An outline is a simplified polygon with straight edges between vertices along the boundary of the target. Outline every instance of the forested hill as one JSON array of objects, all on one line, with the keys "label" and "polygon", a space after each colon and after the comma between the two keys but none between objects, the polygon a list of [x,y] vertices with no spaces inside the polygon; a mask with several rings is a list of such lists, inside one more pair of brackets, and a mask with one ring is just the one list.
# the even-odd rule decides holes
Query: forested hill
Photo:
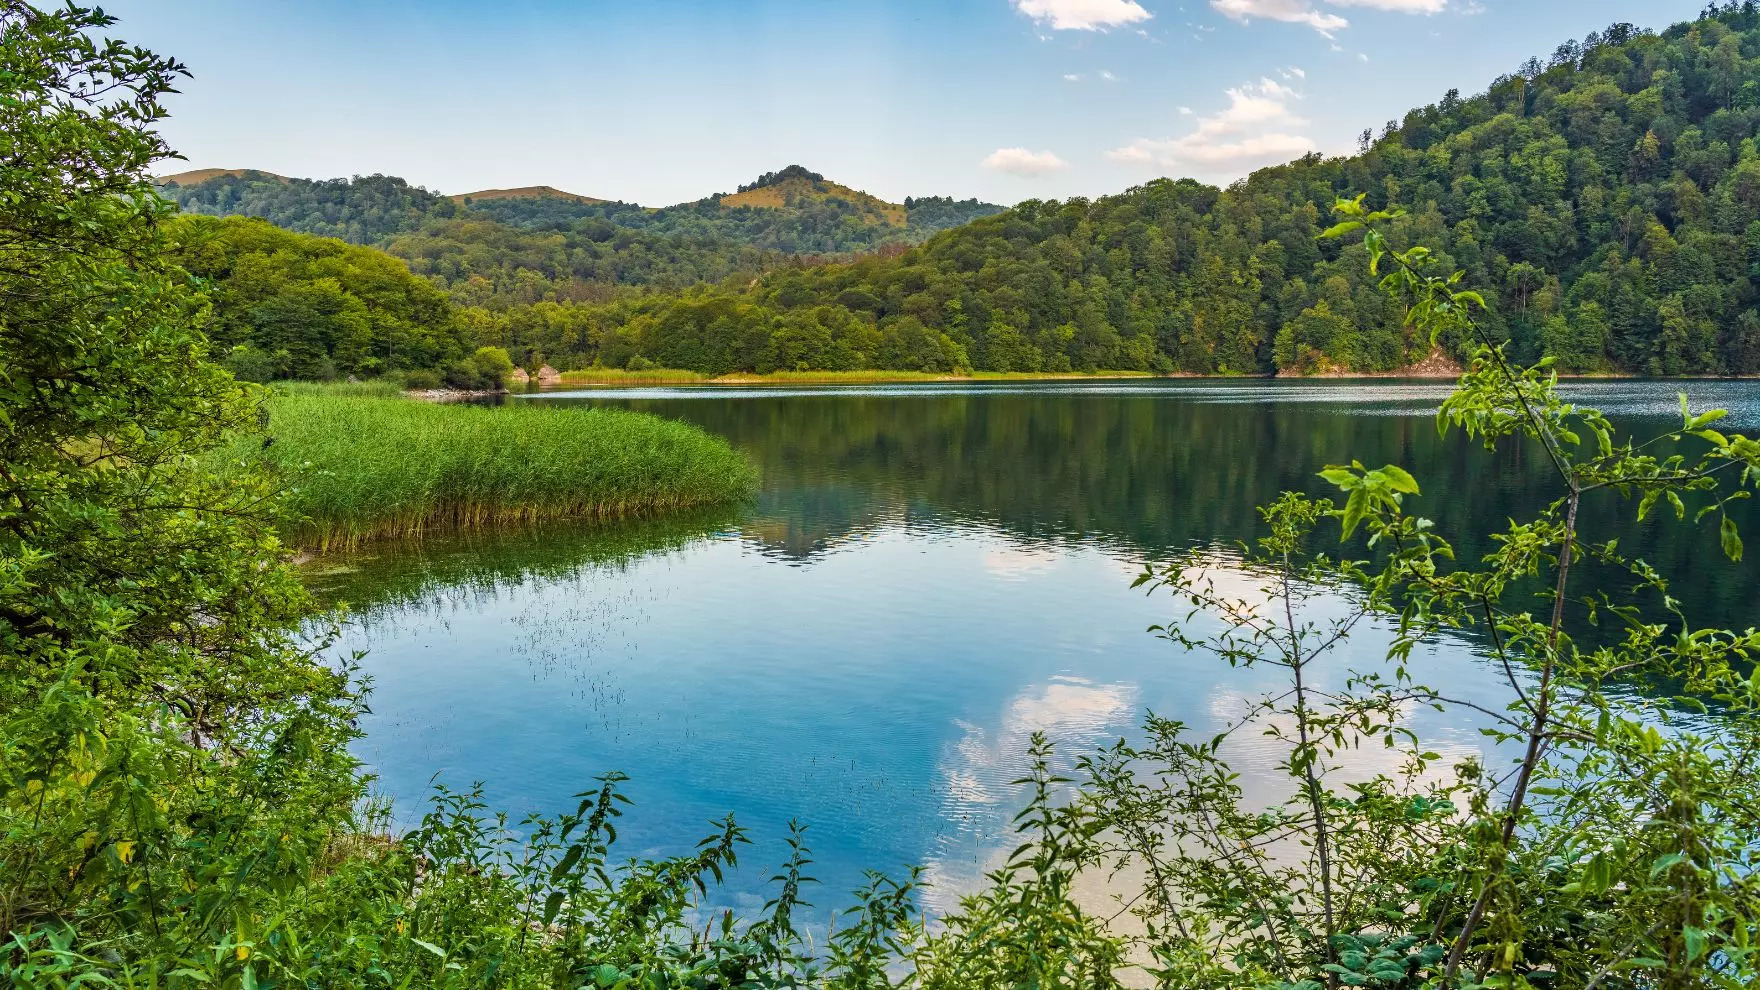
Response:
[{"label": "forested hill", "polygon": [[1335,197],[1366,193],[1373,206],[1406,208],[1400,238],[1429,245],[1494,302],[1486,323],[1524,358],[1551,353],[1568,369],[1668,374],[1760,372],[1760,316],[1755,309],[1760,251],[1760,17],[1749,2],[1655,34],[1621,23],[1565,44],[1469,98],[1453,92],[1364,137],[1362,153],[1346,158],[1311,157],[1260,172],[1227,190],[1164,180],[1096,201],[1031,202],[942,234],[902,256],[773,273],[725,300],[701,298],[623,304],[596,322],[595,337],[531,340],[551,354],[574,348],[591,360],[593,339],[656,361],[712,368],[886,360],[1000,369],[1144,367],[1204,373],[1395,369],[1427,354],[1429,342],[1410,339],[1396,310],[1373,291],[1360,246],[1317,241]]},{"label": "forested hill", "polygon": [[[1568,370],[1674,374],[1760,374],[1760,15],[1751,1],[1657,33],[1618,23],[1524,65],[1472,97],[1453,92],[1364,137],[1359,155],[1309,158],[1259,172],[1227,189],[1162,179],[1102,200],[1031,201],[989,217],[981,204],[919,199],[892,210],[798,167],[767,175],[733,193],[661,211],[564,195],[455,202],[383,177],[325,184],[238,174],[169,190],[195,212],[261,212],[279,224],[353,224],[448,294],[478,342],[503,345],[523,364],[540,355],[558,366],[657,364],[709,372],[855,368],[1041,370],[1126,368],[1203,373],[1392,371],[1431,355],[1371,283],[1360,245],[1317,241],[1336,198],[1365,194],[1372,206],[1405,208],[1396,239],[1429,245],[1493,303],[1483,322],[1524,360],[1550,353]],[[899,231],[897,208],[905,211],[904,233],[969,220],[907,249],[896,247],[833,265],[801,250],[812,243],[873,246],[864,231]]]},{"label": "forested hill", "polygon": [[162,195],[176,202],[185,212],[216,216],[240,215],[263,218],[287,230],[339,238],[356,245],[376,244],[396,233],[417,228],[435,219],[447,219],[459,213],[457,203],[397,177],[377,175],[347,179],[314,180],[291,178],[249,169],[216,170],[206,169],[164,177],[159,188]]},{"label": "forested hill", "polygon": [[437,222],[459,218],[492,221],[523,230],[593,233],[605,226],[659,235],[675,235],[788,254],[845,254],[884,246],[919,243],[937,231],[1001,211],[1001,206],[933,196],[895,204],[833,182],[798,165],[765,175],[731,193],[721,193],[690,203],[654,209],[536,186],[443,196],[383,175],[319,181],[289,178],[258,171],[208,169],[167,177],[160,190],[189,213],[256,216],[290,230],[340,238],[356,244],[382,245],[395,236],[423,231]]}]

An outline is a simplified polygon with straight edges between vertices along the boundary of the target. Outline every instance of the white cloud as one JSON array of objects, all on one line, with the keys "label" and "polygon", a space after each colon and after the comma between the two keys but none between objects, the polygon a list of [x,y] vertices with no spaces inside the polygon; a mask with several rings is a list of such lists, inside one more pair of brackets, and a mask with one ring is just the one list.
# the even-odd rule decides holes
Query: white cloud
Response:
[{"label": "white cloud", "polygon": [[1313,140],[1295,131],[1308,123],[1291,109],[1291,104],[1302,97],[1296,90],[1267,77],[1258,81],[1228,90],[1229,105],[1217,113],[1198,117],[1194,131],[1179,138],[1141,139],[1107,153],[1114,162],[1130,165],[1151,165],[1177,173],[1234,177],[1257,167],[1282,162],[1316,150]]},{"label": "white cloud", "polygon": [[1305,70],[1300,67],[1291,66],[1288,70],[1289,73],[1295,77],[1305,79],[1306,75]]},{"label": "white cloud", "polygon": [[1109,82],[1116,81],[1117,77],[1110,71],[1103,70],[1099,73],[1099,77],[1103,80]]},{"label": "white cloud", "polygon": [[1010,0],[1018,11],[1055,30],[1102,30],[1149,20],[1153,16],[1135,0]]},{"label": "white cloud", "polygon": [[1327,38],[1337,31],[1347,27],[1349,22],[1340,16],[1316,10],[1308,0],[1211,0],[1211,6],[1224,15],[1244,24],[1254,19],[1265,19],[1308,25]]},{"label": "white cloud", "polygon": [[1195,111],[1191,108],[1186,106],[1180,106],[1178,109],[1178,113],[1182,115],[1189,116],[1194,115]]},{"label": "white cloud", "polygon": [[1067,169],[1070,165],[1051,151],[1034,152],[1022,147],[998,149],[983,160],[982,165],[986,168],[1022,177],[1038,177]]},{"label": "white cloud", "polygon": [[1074,83],[1082,81],[1083,77],[1080,73],[1065,73],[1062,78],[1066,81]]},{"label": "white cloud", "polygon": [[[1308,25],[1325,37],[1331,38],[1335,32],[1349,26],[1349,22],[1341,16],[1317,8],[1313,0],[1210,0],[1211,7],[1228,17],[1244,24],[1254,19],[1263,19]],[[1325,0],[1329,4],[1340,7],[1356,7],[1396,13],[1431,15],[1445,11],[1450,0]],[[1467,0],[1469,5],[1476,4],[1477,0]]]},{"label": "white cloud", "polygon": [[1446,9],[1448,0],[1328,0],[1332,5],[1348,7],[1361,7],[1392,12],[1429,15],[1439,13]]},{"label": "white cloud", "polygon": [[1358,57],[1360,61],[1366,63],[1370,61],[1370,57],[1365,53],[1358,53]]}]

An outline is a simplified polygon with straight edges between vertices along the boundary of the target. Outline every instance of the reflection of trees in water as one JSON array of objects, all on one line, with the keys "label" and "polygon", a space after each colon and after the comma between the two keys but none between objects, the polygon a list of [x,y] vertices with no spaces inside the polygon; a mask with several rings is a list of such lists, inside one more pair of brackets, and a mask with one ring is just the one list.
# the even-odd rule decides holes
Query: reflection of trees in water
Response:
[{"label": "reflection of trees in water", "polygon": [[587,566],[619,566],[651,553],[674,549],[711,534],[733,528],[741,517],[739,509],[719,509],[659,519],[596,523],[554,522],[452,533],[417,540],[375,543],[357,552],[328,555],[305,565],[306,580],[321,604],[331,607],[345,605],[358,616],[423,605],[443,589],[452,603],[493,595],[502,587],[566,580]]},{"label": "reflection of trees in water", "polygon": [[[1345,459],[1401,464],[1416,476],[1426,492],[1413,506],[1436,520],[1443,534],[1486,534],[1536,504],[1549,490],[1548,466],[1517,449],[1488,452],[1457,435],[1439,439],[1432,419],[1400,407],[1299,402],[1194,401],[1174,390],[1164,394],[830,395],[628,400],[615,404],[689,420],[730,438],[760,465],[764,488],[756,504],[742,511],[618,525],[555,525],[438,537],[407,545],[385,545],[314,565],[313,583],[324,600],[368,608],[384,602],[413,603],[435,585],[467,589],[561,576],[589,563],[614,563],[732,527],[759,552],[803,563],[884,526],[979,526],[1036,544],[1071,541],[1117,544],[1136,557],[1251,538],[1258,526],[1257,506],[1286,490],[1322,491],[1317,470]],[[1755,620],[1756,564],[1711,570],[1692,567],[1703,554],[1716,553],[1715,532],[1659,542],[1650,526],[1628,525],[1624,544],[1677,581],[1677,596],[1705,607],[1700,620],[1744,627]],[[1596,526],[1630,518],[1634,509],[1609,491],[1587,501],[1582,512]],[[1456,547],[1463,559],[1485,553],[1490,545],[1478,535]]]},{"label": "reflection of trees in water", "polygon": [[[1464,559],[1490,550],[1483,537],[1546,497],[1549,467],[1518,448],[1488,452],[1457,434],[1439,439],[1433,419],[1404,407],[1308,402],[1194,402],[1174,389],[1164,394],[830,395],[629,400],[621,405],[691,421],[731,439],[760,465],[765,492],[742,530],[747,539],[779,555],[803,560],[884,523],[924,521],[979,523],[1034,541],[1072,539],[1118,543],[1143,554],[1252,537],[1258,526],[1257,507],[1286,489],[1323,493],[1317,470],[1336,462],[1397,463],[1415,474],[1425,491],[1413,508],[1434,518],[1443,534],[1473,534],[1456,548]],[[1691,565],[1703,554],[1716,551],[1715,532],[1659,541],[1652,526],[1628,524],[1624,544],[1677,580],[1680,597],[1706,606],[1704,619],[1745,626],[1756,590],[1755,564],[1712,575]],[[1635,509],[1608,491],[1585,503],[1586,522],[1617,528]]]}]

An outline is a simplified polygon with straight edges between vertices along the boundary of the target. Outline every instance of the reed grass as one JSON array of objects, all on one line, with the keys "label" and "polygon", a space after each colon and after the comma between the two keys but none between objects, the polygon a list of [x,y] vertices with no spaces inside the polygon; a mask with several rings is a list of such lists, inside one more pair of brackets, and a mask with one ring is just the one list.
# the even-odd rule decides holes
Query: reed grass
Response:
[{"label": "reed grass", "polygon": [[342,381],[320,382],[290,380],[277,382],[270,386],[272,392],[278,395],[294,395],[309,396],[398,398],[405,394],[404,386],[398,381],[385,378],[378,378],[364,381]]},{"label": "reed grass", "polygon": [[292,388],[269,398],[269,446],[254,438],[229,453],[235,459],[266,459],[287,478],[289,507],[296,518],[285,533],[291,545],[322,552],[381,538],[418,537],[427,532],[563,518],[609,519],[650,516],[742,501],[756,489],[756,469],[724,440],[685,423],[619,410],[510,406],[433,405],[401,399]]}]

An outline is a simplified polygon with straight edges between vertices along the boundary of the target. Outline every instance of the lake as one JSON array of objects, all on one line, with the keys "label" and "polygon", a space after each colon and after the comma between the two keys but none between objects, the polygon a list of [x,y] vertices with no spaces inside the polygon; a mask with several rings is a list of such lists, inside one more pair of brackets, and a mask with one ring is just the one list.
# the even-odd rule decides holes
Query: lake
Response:
[{"label": "lake", "polygon": [[[687,388],[545,393],[513,401],[613,405],[691,421],[732,441],[761,467],[764,487],[753,504],[738,511],[613,528],[570,525],[444,538],[323,560],[312,571],[319,593],[354,609],[336,650],[364,650],[373,708],[358,748],[403,821],[414,820],[434,778],[459,788],[483,780],[488,801],[515,814],[564,811],[607,770],[630,775],[618,846],[624,856],[682,854],[732,812],[755,840],[712,905],[759,908],[792,819],[808,824],[821,914],[844,905],[865,871],[925,866],[930,911],[946,910],[1014,845],[1009,828],[1029,736],[1044,731],[1065,758],[1128,735],[1148,709],[1209,735],[1270,681],[1148,635],[1145,628],[1180,614],[1173,601],[1130,588],[1146,563],[1197,552],[1221,579],[1250,587],[1235,545],[1255,535],[1256,506],[1286,489],[1324,490],[1314,472],[1342,460],[1405,466],[1424,488],[1411,505],[1456,539],[1463,557],[1486,550],[1483,534],[1550,497],[1548,465],[1520,450],[1489,452],[1457,436],[1439,438],[1432,413],[1450,386],[1407,382],[1138,382],[811,388]],[[1745,627],[1756,622],[1757,566],[1722,562],[1713,527],[1662,539],[1652,523],[1631,527],[1627,543],[1672,576],[1700,619]],[[1441,642],[1414,661],[1418,677],[1476,702],[1504,701],[1473,641]],[[1620,382],[1570,386],[1631,425],[1656,429],[1676,417],[1678,383]],[[1732,409],[1732,429],[1760,430],[1760,383],[1685,382],[1695,403]],[[1478,753],[1482,740],[1473,721],[1424,713],[1411,724],[1445,754]],[[1324,676],[1379,660],[1386,630],[1366,629]],[[1632,515],[1609,495],[1584,506],[1587,526]],[[1248,747],[1234,755],[1252,785],[1278,757]]]}]

